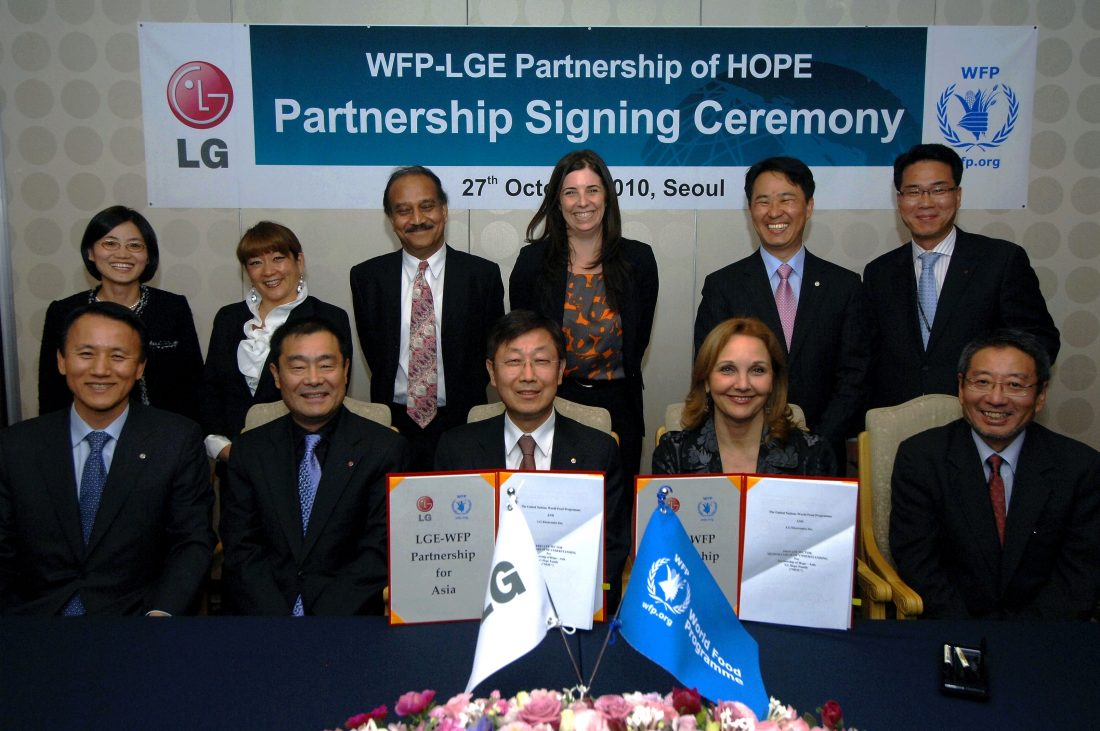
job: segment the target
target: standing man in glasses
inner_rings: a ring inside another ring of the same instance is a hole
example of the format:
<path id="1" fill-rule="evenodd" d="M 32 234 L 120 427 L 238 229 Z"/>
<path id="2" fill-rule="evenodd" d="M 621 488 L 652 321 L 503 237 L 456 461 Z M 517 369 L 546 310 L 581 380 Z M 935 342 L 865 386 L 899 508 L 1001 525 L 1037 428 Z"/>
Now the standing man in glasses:
<path id="1" fill-rule="evenodd" d="M 914 436 L 900 444 L 893 471 L 890 546 L 900 576 L 922 596 L 925 617 L 999 619 L 1086 619 L 1100 595 L 1100 453 L 1088 446 L 1052 432 L 1032 421 L 1045 405 L 1051 365 L 1044 343 L 1019 330 L 1000 330 L 967 343 L 958 362 L 956 387 L 964 418 Z"/>
<path id="2" fill-rule="evenodd" d="M 1040 341 L 1053 364 L 1059 349 L 1059 332 L 1050 316 L 1037 278 L 1024 249 L 1013 243 L 966 232 L 955 225 L 962 198 L 963 162 L 955 151 L 941 144 L 918 144 L 898 157 L 893 165 L 899 215 L 913 239 L 867 264 L 862 279 L 872 315 L 874 353 L 871 371 L 871 407 L 893 406 L 926 393 L 954 394 L 956 387 L 956 362 L 964 344 L 997 328 L 1016 328 L 1032 334 Z"/>

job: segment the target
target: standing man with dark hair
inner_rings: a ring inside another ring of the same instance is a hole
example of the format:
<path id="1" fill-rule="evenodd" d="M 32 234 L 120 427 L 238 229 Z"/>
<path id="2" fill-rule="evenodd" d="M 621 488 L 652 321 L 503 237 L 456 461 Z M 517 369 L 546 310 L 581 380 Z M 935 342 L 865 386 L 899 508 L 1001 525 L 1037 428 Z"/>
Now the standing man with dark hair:
<path id="1" fill-rule="evenodd" d="M 225 552 L 224 579 L 227 602 L 233 612 L 255 615 L 335 615 L 382 614 L 387 572 L 386 474 L 406 470 L 409 457 L 407 441 L 389 429 L 350 412 L 344 406 L 352 346 L 327 319 L 309 318 L 285 323 L 272 335 L 270 367 L 289 414 L 240 435 L 230 455 L 221 522 Z"/>
<path id="2" fill-rule="evenodd" d="M 954 393 L 957 385 L 955 365 L 965 343 L 996 328 L 1016 328 L 1032 334 L 1039 340 L 1053 364 L 1059 350 L 1059 337 L 1025 250 L 1013 243 L 966 232 L 955 226 L 962 197 L 963 162 L 955 151 L 941 144 L 919 144 L 900 155 L 893 166 L 899 216 L 912 236 L 912 241 L 874 259 L 864 270 L 864 286 L 872 318 L 874 353 L 870 382 L 872 407 L 893 406 L 926 393 Z"/>
<path id="3" fill-rule="evenodd" d="M 865 405 L 865 382 L 870 359 L 867 318 L 858 275 L 812 254 L 804 247 L 805 229 L 813 213 L 815 184 L 811 170 L 801 161 L 788 157 L 772 157 L 755 164 L 746 173 L 745 188 L 750 216 L 760 242 L 759 251 L 706 277 L 695 323 L 694 336 L 696 351 L 711 329 L 730 317 L 757 317 L 770 327 L 783 345 L 789 368 L 789 402 L 802 408 L 809 430 L 827 440 L 837 453 L 837 465 L 847 464 L 844 441 L 855 428 Z"/>
<path id="4" fill-rule="evenodd" d="M 173 615 L 194 612 L 216 543 L 212 525 L 213 492 L 199 426 L 187 418 L 129 401 L 130 393 L 146 366 L 146 335 L 143 323 L 128 307 L 97 301 L 71 311 L 62 328 L 56 362 L 74 398 L 71 407 L 16 424 L 0 433 L 0 614 L 78 615 Z"/>
<path id="5" fill-rule="evenodd" d="M 554 402 L 564 372 L 566 347 L 561 327 L 554 320 L 529 310 L 516 309 L 497 321 L 489 333 L 484 365 L 506 408 L 501 416 L 456 427 L 442 436 L 434 465 L 439 471 L 495 469 L 524 470 L 588 470 L 605 472 L 605 514 L 606 575 L 611 584 L 607 603 L 613 613 L 621 595 L 621 578 L 630 549 L 632 513 L 630 497 L 625 491 L 633 488 L 624 484 L 619 448 L 612 436 L 575 421 L 555 411 Z"/>
<path id="6" fill-rule="evenodd" d="M 1051 366 L 1044 344 L 1022 331 L 1002 330 L 972 341 L 964 349 L 957 365 L 957 390 L 964 418 L 912 437 L 900 444 L 893 471 L 890 546 L 900 576 L 922 596 L 926 618 L 1001 618 L 1086 619 L 1100 596 L 1100 454 L 1084 444 L 1051 432 L 1033 421 L 1045 404 Z"/>
<path id="7" fill-rule="evenodd" d="M 403 250 L 379 256 L 354 266 L 350 275 L 354 312 L 360 343 L 371 371 L 371 401 L 390 405 L 394 425 L 411 441 L 414 451 L 413 470 L 431 470 L 437 441 L 444 430 L 465 422 L 471 407 L 485 403 L 488 379 L 483 366 L 482 348 L 490 325 L 503 314 L 503 289 L 499 266 L 485 259 L 446 246 L 447 198 L 439 179 L 429 168 L 417 166 L 395 169 L 386 186 L 383 207 Z"/>

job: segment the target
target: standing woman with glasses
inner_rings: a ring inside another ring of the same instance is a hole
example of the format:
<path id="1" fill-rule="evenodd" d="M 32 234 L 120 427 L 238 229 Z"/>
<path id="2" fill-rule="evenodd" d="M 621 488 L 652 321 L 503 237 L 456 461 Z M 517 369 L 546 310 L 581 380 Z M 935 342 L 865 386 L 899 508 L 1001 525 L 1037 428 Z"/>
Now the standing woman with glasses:
<path id="1" fill-rule="evenodd" d="M 68 407 L 72 401 L 72 394 L 58 369 L 57 358 L 63 324 L 68 314 L 78 307 L 97 301 L 113 302 L 130 308 L 145 324 L 149 338 L 145 371 L 131 392 L 132 400 L 197 419 L 202 367 L 202 357 L 191 311 L 183 296 L 146 285 L 157 272 L 159 258 L 158 237 L 143 214 L 124 206 L 112 206 L 96 214 L 87 225 L 80 246 L 82 259 L 90 275 L 101 283 L 91 289 L 51 303 L 46 314 L 40 351 L 38 389 L 40 415 Z"/>
<path id="2" fill-rule="evenodd" d="M 638 473 L 644 432 L 641 362 L 649 343 L 658 291 L 658 272 L 651 246 L 623 237 L 619 206 L 613 179 L 604 161 L 592 150 L 571 151 L 557 163 L 551 175 L 544 200 L 527 228 L 528 245 L 522 248 L 510 277 L 510 307 L 532 309 L 562 324 L 567 346 L 564 380 L 557 395 L 584 404 L 606 408 L 612 416 L 612 427 L 619 436 L 625 484 L 632 497 L 633 477 Z M 629 524 L 631 501 L 625 501 L 628 512 L 611 518 Z"/>
<path id="3" fill-rule="evenodd" d="M 304 256 L 299 239 L 288 227 L 269 221 L 261 221 L 247 231 L 237 246 L 236 255 L 252 286 L 243 301 L 223 306 L 215 316 L 203 375 L 202 424 L 206 434 L 206 448 L 209 457 L 224 462 L 228 460 L 231 443 L 242 430 L 247 412 L 252 405 L 281 400 L 269 364 L 271 334 L 283 323 L 313 317 L 325 319 L 341 333 L 342 338 L 351 344 L 351 329 L 347 313 L 342 309 L 311 296 L 306 285 Z"/>

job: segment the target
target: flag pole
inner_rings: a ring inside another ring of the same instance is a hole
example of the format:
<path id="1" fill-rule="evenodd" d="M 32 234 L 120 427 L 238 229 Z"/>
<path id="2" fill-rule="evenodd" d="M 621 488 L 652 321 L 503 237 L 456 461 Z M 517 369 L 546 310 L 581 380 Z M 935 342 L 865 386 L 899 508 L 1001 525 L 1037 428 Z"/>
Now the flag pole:
<path id="1" fill-rule="evenodd" d="M 609 626 L 608 631 L 594 665 L 587 687 L 592 688 L 597 673 L 603 657 L 612 637 L 617 630 L 620 624 L 619 618 L 622 608 L 622 598 L 616 610 L 616 612 Z M 657 502 L 657 510 L 663 514 L 667 512 L 668 508 L 666 502 L 668 496 L 673 490 L 667 485 L 663 485 L 658 490 L 656 498 Z"/>

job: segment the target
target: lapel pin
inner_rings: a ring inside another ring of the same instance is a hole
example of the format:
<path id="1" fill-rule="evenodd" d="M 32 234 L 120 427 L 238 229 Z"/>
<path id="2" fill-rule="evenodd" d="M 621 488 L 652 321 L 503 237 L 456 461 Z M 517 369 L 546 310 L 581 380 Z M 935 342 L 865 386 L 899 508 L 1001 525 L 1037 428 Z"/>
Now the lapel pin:
<path id="1" fill-rule="evenodd" d="M 819 281 L 815 281 L 814 284 L 815 287 L 819 287 L 820 286 L 820 282 Z"/>
<path id="2" fill-rule="evenodd" d="M 353 460 L 349 460 L 346 465 L 350 468 L 354 467 L 354 463 L 355 464 Z"/>
<path id="3" fill-rule="evenodd" d="M 146 454 L 144 453 L 140 453 L 138 458 L 143 460 L 146 459 Z"/>
<path id="4" fill-rule="evenodd" d="M 571 464 L 576 464 L 577 460 L 574 456 L 570 460 Z"/>

